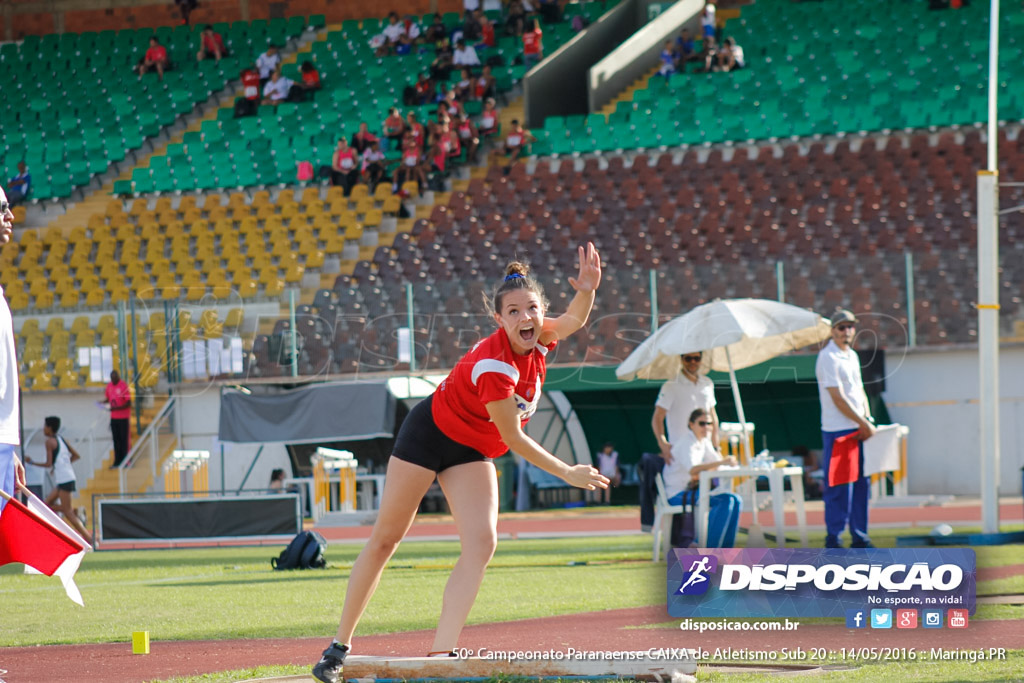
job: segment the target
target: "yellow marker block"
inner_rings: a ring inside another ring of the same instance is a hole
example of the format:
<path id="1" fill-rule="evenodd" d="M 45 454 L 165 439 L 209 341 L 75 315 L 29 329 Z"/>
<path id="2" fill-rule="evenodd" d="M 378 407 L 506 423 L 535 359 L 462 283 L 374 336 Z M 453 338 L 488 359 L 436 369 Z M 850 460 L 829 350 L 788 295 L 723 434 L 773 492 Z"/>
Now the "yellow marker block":
<path id="1" fill-rule="evenodd" d="M 149 655 L 150 651 L 150 640 L 148 631 L 132 632 L 132 650 L 133 654 Z"/>

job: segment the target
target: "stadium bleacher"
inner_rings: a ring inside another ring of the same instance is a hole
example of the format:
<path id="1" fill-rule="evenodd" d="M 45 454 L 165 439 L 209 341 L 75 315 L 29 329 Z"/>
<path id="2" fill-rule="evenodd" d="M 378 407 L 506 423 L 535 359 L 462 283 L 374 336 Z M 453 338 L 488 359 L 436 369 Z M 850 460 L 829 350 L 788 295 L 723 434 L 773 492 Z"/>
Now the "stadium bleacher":
<path id="1" fill-rule="evenodd" d="M 729 21 L 725 31 L 743 47 L 748 66 L 730 73 L 677 73 L 668 78 L 654 77 L 628 101 L 620 102 L 607 118 L 600 114 L 546 118 L 535 154 L 589 153 L 625 149 L 925 128 L 977 123 L 987 118 L 988 4 L 977 2 L 954 12 L 929 11 L 927 2 L 889 2 L 881 5 L 873 0 L 827 0 L 811 3 L 793 3 L 786 0 L 760 0 L 742 9 L 741 19 Z M 1024 120 L 1024 89 L 1015 86 L 1024 74 L 1024 8 L 1020 4 L 1003 6 L 1001 25 L 999 119 Z"/>
<path id="2" fill-rule="evenodd" d="M 0 63 L 9 75 L 17 75 L 17 87 L 6 88 L 0 114 L 4 137 L 0 167 L 5 179 L 16 174 L 17 162 L 25 160 L 33 177 L 32 199 L 68 198 L 75 187 L 87 185 L 95 175 L 104 173 L 112 163 L 124 161 L 127 152 L 141 148 L 145 142 L 238 76 L 242 67 L 270 41 L 282 43 L 306 29 L 305 17 L 219 24 L 215 28 L 223 35 L 231 55 L 219 61 L 209 60 L 197 63 L 195 58 L 201 26 L 58 34 L 26 37 L 22 42 L 0 45 Z M 140 78 L 131 70 L 154 34 L 166 47 L 173 66 L 160 82 L 154 73 Z"/>
<path id="3" fill-rule="evenodd" d="M 350 20 L 312 44 L 308 57 L 321 73 L 323 86 L 308 102 L 261 106 L 257 116 L 234 120 L 232 109 L 222 109 L 215 121 L 205 121 L 201 132 L 188 134 L 183 144 L 167 149 L 167 154 L 153 157 L 148 168 L 136 168 L 130 181 L 115 183 L 115 194 L 200 190 L 295 182 L 297 161 L 310 161 L 316 166 L 329 165 L 339 137 L 351 138 L 363 120 L 376 130 L 392 106 L 402 106 L 402 89 L 415 82 L 417 74 L 428 70 L 434 55 L 433 50 L 415 50 L 409 55 L 376 56 L 369 40 L 381 30 L 381 19 Z M 522 50 L 520 40 L 512 35 L 500 38 L 495 49 L 480 50 L 481 61 L 498 55 L 504 65 L 493 67 L 499 93 L 508 92 L 524 75 L 527 67 L 515 63 Z M 571 17 L 580 13 L 592 21 L 604 7 L 599 1 L 573 4 L 562 22 L 545 26 L 545 49 L 553 50 L 573 36 Z M 437 104 L 401 108 L 416 113 L 420 122 L 435 119 Z M 283 66 L 283 75 L 298 82 L 301 61 Z M 443 15 L 450 30 L 460 21 L 459 13 Z M 466 108 L 471 115 L 480 113 L 480 102 L 469 102 Z M 433 20 L 433 13 L 421 16 L 424 27 Z"/>

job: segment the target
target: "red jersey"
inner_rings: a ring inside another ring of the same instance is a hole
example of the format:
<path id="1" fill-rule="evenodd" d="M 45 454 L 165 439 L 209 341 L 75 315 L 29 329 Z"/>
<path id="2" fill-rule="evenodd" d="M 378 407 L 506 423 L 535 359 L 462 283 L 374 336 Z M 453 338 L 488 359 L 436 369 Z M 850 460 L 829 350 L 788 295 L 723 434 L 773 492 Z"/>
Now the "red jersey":
<path id="1" fill-rule="evenodd" d="M 497 458 L 508 450 L 484 406 L 488 403 L 514 396 L 522 423 L 526 424 L 537 408 L 546 371 L 546 355 L 558 342 L 553 342 L 545 346 L 538 344 L 527 356 L 514 353 L 505 330 L 499 330 L 477 343 L 459 362 L 435 392 L 432 402 L 432 415 L 439 429 L 452 440 L 475 449 L 489 458 Z"/>
<path id="2" fill-rule="evenodd" d="M 494 47 L 496 43 L 495 38 L 495 32 L 493 23 L 487 22 L 482 26 L 481 35 L 481 44 L 485 45 L 489 47 Z"/>
<path id="3" fill-rule="evenodd" d="M 535 54 L 540 54 L 541 50 L 541 44 L 542 32 L 539 28 L 534 31 L 530 31 L 524 32 L 522 36 L 523 46 L 523 52 L 528 55 Z"/>
<path id="4" fill-rule="evenodd" d="M 225 50 L 223 40 L 219 33 L 213 33 L 208 35 L 204 32 L 202 35 L 202 43 L 203 49 L 211 53 L 217 50 L 224 54 Z"/>
<path id="5" fill-rule="evenodd" d="M 321 81 L 319 73 L 314 69 L 312 70 L 302 72 L 302 80 L 304 85 L 311 88 L 320 87 Z"/>
<path id="6" fill-rule="evenodd" d="M 161 45 L 156 45 L 156 46 L 148 48 L 145 54 L 145 59 L 147 62 L 154 63 L 160 61 L 165 61 L 167 58 L 167 52 L 165 47 Z"/>
<path id="7" fill-rule="evenodd" d="M 253 69 L 248 69 L 243 71 L 241 77 L 244 95 L 248 100 L 255 100 L 259 98 L 259 88 L 260 80 L 259 73 Z"/>
<path id="8" fill-rule="evenodd" d="M 111 408 L 110 415 L 111 419 L 129 419 L 131 416 L 130 403 L 131 397 L 130 388 L 127 383 L 122 380 L 118 384 L 108 383 L 105 389 L 105 396 Z"/>

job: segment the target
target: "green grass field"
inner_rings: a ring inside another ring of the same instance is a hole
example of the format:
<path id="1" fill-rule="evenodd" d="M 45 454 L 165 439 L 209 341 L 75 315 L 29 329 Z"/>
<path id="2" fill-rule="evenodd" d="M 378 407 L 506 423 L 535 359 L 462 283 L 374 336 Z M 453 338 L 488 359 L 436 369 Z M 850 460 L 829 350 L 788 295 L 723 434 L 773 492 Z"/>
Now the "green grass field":
<path id="1" fill-rule="evenodd" d="M 336 629 L 346 577 L 361 546 L 339 543 L 328 548 L 328 570 L 275 573 L 268 563 L 279 547 L 99 552 L 88 555 L 76 578 L 87 605 L 82 609 L 70 603 L 55 578 L 22 575 L 20 565 L 0 566 L 0 596 L 6 614 L 18 614 L 18 619 L 3 619 L 0 646 L 128 641 L 133 630 L 148 630 L 154 640 L 231 639 L 328 635 Z M 650 535 L 500 541 L 469 623 L 491 623 L 596 610 L 664 604 L 664 564 L 650 563 Z M 456 542 L 407 542 L 399 548 L 360 627 L 360 633 L 373 634 L 432 628 L 439 612 L 441 591 L 459 550 Z M 962 663 L 923 663 L 862 666 L 858 671 L 829 673 L 828 680 L 970 680 L 1021 680 L 997 662 L 984 662 L 958 673 Z M 976 548 L 980 568 L 1022 563 L 1021 546 Z M 974 619 L 1024 619 L 1024 605 L 981 605 Z M 215 682 L 304 672 L 287 668 L 255 672 L 240 672 L 177 680 Z M 1020 593 L 1024 587 L 1021 577 L 979 582 L 979 595 Z M 884 547 L 908 531 L 881 529 L 872 536 Z M 821 535 L 812 534 L 811 545 L 822 542 Z M 1024 671 L 1018 651 L 1015 671 Z M 708 671 L 709 681 L 725 675 Z M 755 680 L 730 674 L 728 680 Z"/>

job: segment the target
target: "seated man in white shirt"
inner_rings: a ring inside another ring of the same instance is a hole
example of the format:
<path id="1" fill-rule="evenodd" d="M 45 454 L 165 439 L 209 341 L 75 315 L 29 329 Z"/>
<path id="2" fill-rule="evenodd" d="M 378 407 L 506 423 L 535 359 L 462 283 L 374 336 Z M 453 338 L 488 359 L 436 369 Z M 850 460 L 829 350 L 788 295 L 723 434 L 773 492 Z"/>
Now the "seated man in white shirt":
<path id="1" fill-rule="evenodd" d="M 282 75 L 280 67 L 277 67 L 264 87 L 262 103 L 266 105 L 276 105 L 293 99 L 291 93 L 293 89 L 294 82 Z"/>
<path id="2" fill-rule="evenodd" d="M 481 62 L 473 46 L 467 45 L 464 40 L 460 40 L 456 43 L 456 47 L 453 56 L 453 64 L 459 67 L 466 66 L 470 67 L 475 66 L 479 66 Z"/>

